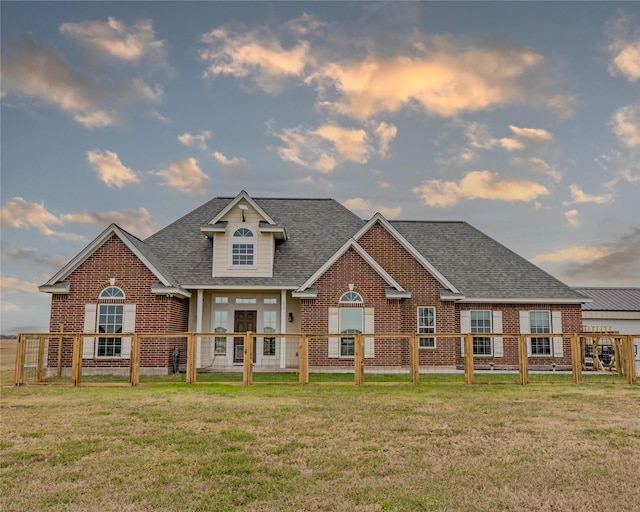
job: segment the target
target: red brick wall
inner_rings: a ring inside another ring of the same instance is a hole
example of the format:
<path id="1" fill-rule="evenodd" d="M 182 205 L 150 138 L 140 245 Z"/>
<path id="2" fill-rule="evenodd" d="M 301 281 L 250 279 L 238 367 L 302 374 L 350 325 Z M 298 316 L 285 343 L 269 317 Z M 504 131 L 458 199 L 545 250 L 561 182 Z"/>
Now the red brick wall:
<path id="1" fill-rule="evenodd" d="M 99 293 L 110 284 L 110 278 L 115 278 L 115 285 L 123 289 L 126 299 L 109 301 L 115 303 L 136 304 L 135 332 L 163 333 L 182 332 L 188 330 L 188 300 L 151 294 L 151 284 L 158 280 L 153 274 L 117 236 L 113 235 L 67 278 L 71 281 L 69 294 L 53 294 L 51 305 L 50 330 L 57 333 L 63 323 L 65 332 L 83 332 L 85 304 L 97 304 Z M 182 340 L 146 339 L 141 344 L 141 367 L 168 367 L 171 350 L 174 345 L 186 345 Z M 129 366 L 129 360 L 83 360 L 83 366 L 108 367 Z M 71 341 L 65 343 L 63 354 L 63 366 L 69 366 L 71 362 Z M 183 359 L 187 349 L 183 349 Z"/>

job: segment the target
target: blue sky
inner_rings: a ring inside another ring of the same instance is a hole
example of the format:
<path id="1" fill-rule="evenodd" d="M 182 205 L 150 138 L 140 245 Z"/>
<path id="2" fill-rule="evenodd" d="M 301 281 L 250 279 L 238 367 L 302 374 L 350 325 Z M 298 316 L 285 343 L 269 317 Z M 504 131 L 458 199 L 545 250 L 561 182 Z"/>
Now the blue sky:
<path id="1" fill-rule="evenodd" d="M 260 2 L 1 2 L 1 65 L 2 333 L 48 329 L 49 296 L 36 290 L 112 221 L 142 239 L 215 196 L 234 196 L 244 189 L 253 197 L 333 197 L 366 219 L 378 210 L 389 219 L 465 220 L 570 285 L 640 286 L 640 16 L 636 2 L 426 2 L 422 3 Z"/>

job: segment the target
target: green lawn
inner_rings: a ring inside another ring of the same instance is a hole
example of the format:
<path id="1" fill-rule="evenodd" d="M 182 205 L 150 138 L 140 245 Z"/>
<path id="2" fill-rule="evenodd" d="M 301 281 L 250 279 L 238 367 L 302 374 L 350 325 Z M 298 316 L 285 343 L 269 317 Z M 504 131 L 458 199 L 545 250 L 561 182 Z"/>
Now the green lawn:
<path id="1" fill-rule="evenodd" d="M 310 511 L 517 510 L 636 511 L 640 498 L 640 387 L 623 385 L 476 386 L 425 384 L 418 386 L 276 386 L 263 384 L 247 387 L 225 384 L 190 385 L 171 383 L 134 387 L 10 386 L 11 376 L 3 372 L 0 453 L 0 508 L 4 511 L 115 511 L 306 510 Z"/>

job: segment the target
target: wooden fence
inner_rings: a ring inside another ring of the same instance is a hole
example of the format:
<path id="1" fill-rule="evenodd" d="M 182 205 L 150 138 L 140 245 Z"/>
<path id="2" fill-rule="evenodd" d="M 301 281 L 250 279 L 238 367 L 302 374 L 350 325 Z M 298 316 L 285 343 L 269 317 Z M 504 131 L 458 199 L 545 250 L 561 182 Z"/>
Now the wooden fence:
<path id="1" fill-rule="evenodd" d="M 598 357 L 598 342 L 603 339 L 613 340 L 615 369 L 618 375 L 624 376 L 629 384 L 637 383 L 635 355 L 633 340 L 640 335 L 601 334 L 589 333 L 545 333 L 545 337 L 571 338 L 571 371 L 573 384 L 582 384 L 582 374 L 586 364 L 586 339 L 591 342 L 594 370 L 604 369 Z M 71 384 L 75 386 L 82 384 L 82 349 L 84 336 L 95 337 L 97 333 L 24 333 L 18 335 L 15 372 L 15 385 L 25 384 L 25 366 L 27 339 L 38 338 L 38 344 L 35 365 L 35 382 L 46 382 L 44 369 L 47 364 L 45 358 L 51 358 L 52 348 L 47 346 L 50 340 L 57 340 L 57 364 L 55 377 L 62 378 L 63 339 L 72 339 Z M 313 339 L 345 336 L 341 334 L 269 333 L 225 333 L 225 337 L 244 337 L 242 383 L 247 386 L 253 383 L 253 362 L 254 340 L 259 337 L 293 338 L 298 340 L 299 364 L 297 370 L 299 384 L 309 384 L 309 341 Z M 219 333 L 184 332 L 180 333 L 123 333 L 118 336 L 131 337 L 131 352 L 129 360 L 128 383 L 134 386 L 140 384 L 140 340 L 144 338 L 187 338 L 187 348 L 185 382 L 190 384 L 197 383 L 197 338 L 202 337 L 217 337 Z M 425 334 L 390 333 L 353 334 L 354 342 L 353 368 L 355 385 L 363 385 L 365 380 L 364 338 L 401 338 L 409 340 L 409 382 L 414 385 L 420 384 L 419 339 Z M 529 356 L 527 350 L 527 339 L 541 336 L 537 334 L 482 333 L 482 336 L 497 336 L 518 340 L 518 384 L 525 385 L 529 383 Z M 432 337 L 464 339 L 464 354 L 473 354 L 473 338 L 479 334 L 459 333 L 434 333 Z M 474 384 L 474 357 L 463 356 L 464 364 L 464 382 L 469 385 Z"/>

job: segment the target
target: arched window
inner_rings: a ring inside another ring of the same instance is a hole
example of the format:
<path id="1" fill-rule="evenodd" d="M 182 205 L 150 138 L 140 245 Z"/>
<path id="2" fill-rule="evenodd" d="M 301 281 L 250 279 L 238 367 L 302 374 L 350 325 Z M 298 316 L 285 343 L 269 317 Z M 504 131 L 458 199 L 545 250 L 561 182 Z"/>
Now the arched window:
<path id="1" fill-rule="evenodd" d="M 361 295 L 356 292 L 352 291 L 348 291 L 341 296 L 339 302 L 342 303 L 362 303 L 364 302 Z"/>
<path id="2" fill-rule="evenodd" d="M 122 338 L 113 334 L 121 334 L 123 332 L 124 318 L 124 304 L 104 303 L 106 304 L 98 304 L 97 327 L 97 332 L 103 334 L 112 334 L 111 336 L 102 336 L 98 337 L 97 350 L 97 357 L 122 357 Z M 121 288 L 114 286 L 110 286 L 102 290 L 99 296 L 99 300 L 110 299 L 125 299 L 125 294 Z"/>
<path id="3" fill-rule="evenodd" d="M 118 287 L 114 286 L 109 286 L 101 291 L 99 295 L 99 299 L 124 299 L 125 295 L 122 289 Z"/>
<path id="4" fill-rule="evenodd" d="M 252 230 L 246 227 L 242 227 L 235 230 L 232 235 L 231 254 L 231 266 L 242 267 L 251 267 L 255 266 L 255 236 Z"/>

